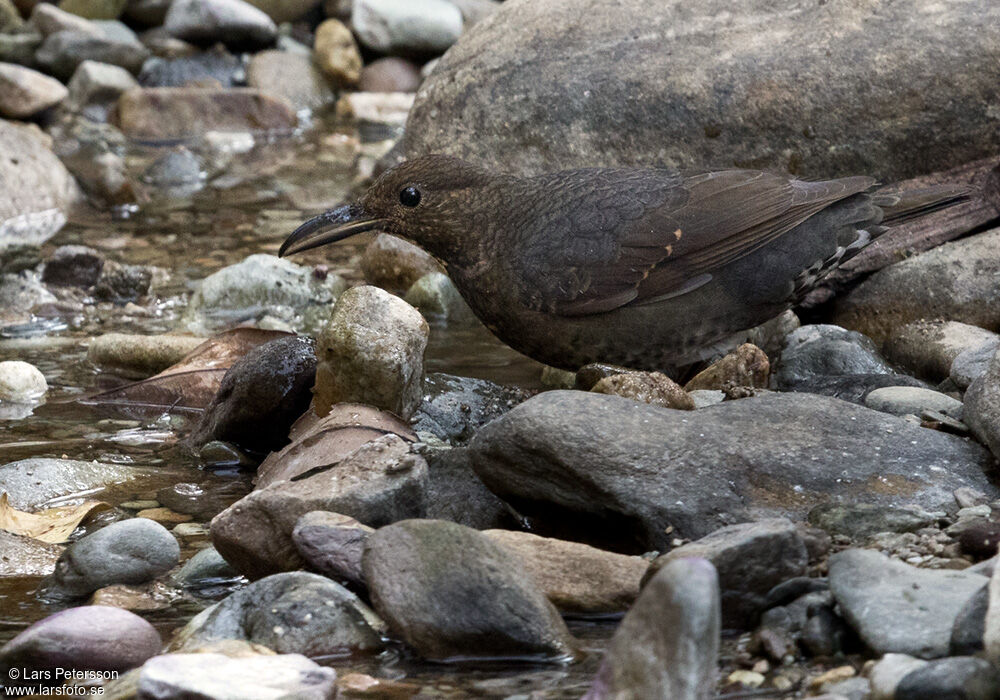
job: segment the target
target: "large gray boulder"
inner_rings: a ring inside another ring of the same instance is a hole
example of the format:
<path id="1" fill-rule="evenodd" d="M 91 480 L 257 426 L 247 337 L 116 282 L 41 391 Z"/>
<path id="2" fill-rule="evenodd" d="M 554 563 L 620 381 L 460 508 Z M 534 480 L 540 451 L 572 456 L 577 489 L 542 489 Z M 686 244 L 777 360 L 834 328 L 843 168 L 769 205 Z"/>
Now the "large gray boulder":
<path id="1" fill-rule="evenodd" d="M 407 156 L 441 151 L 514 171 L 539 171 L 595 165 L 661 163 L 672 167 L 749 166 L 800 173 L 809 177 L 866 173 L 890 182 L 993 155 L 1000 149 L 1000 115 L 995 112 L 995 90 L 1000 74 L 1000 5 L 990 0 L 949 3 L 927 0 L 899 3 L 785 3 L 763 0 L 734 4 L 728 0 L 621 0 L 612 4 L 601 0 L 511 0 L 467 33 L 445 55 L 421 88 L 406 131 Z"/>
<path id="2" fill-rule="evenodd" d="M 954 489 L 969 485 L 993 496 L 998 493 L 986 475 L 993 465 L 989 453 L 974 442 L 917 426 L 902 419 L 829 397 L 800 393 L 775 393 L 718 404 L 694 412 L 676 411 L 591 392 L 551 391 L 535 396 L 481 429 L 470 444 L 473 466 L 485 484 L 522 513 L 537 518 L 535 524 L 572 539 L 583 539 L 609 547 L 638 551 L 670 549 L 673 537 L 699 538 L 723 526 L 768 517 L 787 517 L 800 521 L 813 506 L 830 501 L 868 502 L 890 507 L 910 503 L 929 510 L 954 508 Z"/>

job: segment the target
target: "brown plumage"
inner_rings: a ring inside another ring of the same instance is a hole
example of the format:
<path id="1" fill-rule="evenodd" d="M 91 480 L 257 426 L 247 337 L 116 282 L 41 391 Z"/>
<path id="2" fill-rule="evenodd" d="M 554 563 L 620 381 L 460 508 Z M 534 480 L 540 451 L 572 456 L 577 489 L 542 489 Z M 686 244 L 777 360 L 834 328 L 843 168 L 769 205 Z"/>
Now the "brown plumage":
<path id="1" fill-rule="evenodd" d="M 867 194 L 875 180 L 860 176 L 813 183 L 750 169 L 679 173 L 661 169 L 591 168 L 527 177 L 492 173 L 452 157 L 432 155 L 405 162 L 382 175 L 357 204 L 337 208 L 302 225 L 281 247 L 284 256 L 375 228 L 412 240 L 440 260 L 477 316 L 506 344 L 547 364 L 574 369 L 593 360 L 666 371 L 697 360 L 712 346 L 740 331 L 764 322 L 790 307 L 824 275 L 884 232 L 882 204 L 910 216 L 962 195 L 955 189 L 925 193 L 917 203 Z"/>

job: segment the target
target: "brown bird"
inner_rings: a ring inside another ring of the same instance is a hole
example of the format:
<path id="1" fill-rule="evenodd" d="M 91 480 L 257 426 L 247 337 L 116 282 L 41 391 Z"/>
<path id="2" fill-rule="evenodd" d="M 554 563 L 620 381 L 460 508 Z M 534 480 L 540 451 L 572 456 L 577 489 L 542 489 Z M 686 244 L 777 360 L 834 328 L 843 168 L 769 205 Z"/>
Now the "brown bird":
<path id="1" fill-rule="evenodd" d="M 822 277 L 887 230 L 883 224 L 942 206 L 962 197 L 964 190 L 937 187 L 904 198 L 869 193 L 875 179 L 862 176 L 815 182 L 754 170 L 725 170 L 681 173 L 655 168 L 588 168 L 527 177 L 492 172 L 449 156 L 429 155 L 401 163 L 378 178 L 358 203 L 341 206 L 308 221 L 289 236 L 278 253 L 284 257 L 376 228 L 416 243 L 440 261 L 473 311 L 496 336 L 518 351 L 547 364 L 571 370 L 596 361 L 666 371 L 693 363 L 737 332 L 757 326 L 796 304 Z"/>

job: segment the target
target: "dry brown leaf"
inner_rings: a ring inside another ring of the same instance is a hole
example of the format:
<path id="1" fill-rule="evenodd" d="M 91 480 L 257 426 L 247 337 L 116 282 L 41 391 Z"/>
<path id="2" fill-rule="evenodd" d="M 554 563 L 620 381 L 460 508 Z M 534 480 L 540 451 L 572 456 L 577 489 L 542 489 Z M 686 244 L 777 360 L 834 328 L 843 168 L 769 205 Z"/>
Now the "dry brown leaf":
<path id="1" fill-rule="evenodd" d="M 10 505 L 7 492 L 3 492 L 0 496 L 0 529 L 48 543 L 62 543 L 66 541 L 79 524 L 91 514 L 110 509 L 110 504 L 95 500 L 87 500 L 77 505 L 50 508 L 34 513 L 19 510 Z"/>

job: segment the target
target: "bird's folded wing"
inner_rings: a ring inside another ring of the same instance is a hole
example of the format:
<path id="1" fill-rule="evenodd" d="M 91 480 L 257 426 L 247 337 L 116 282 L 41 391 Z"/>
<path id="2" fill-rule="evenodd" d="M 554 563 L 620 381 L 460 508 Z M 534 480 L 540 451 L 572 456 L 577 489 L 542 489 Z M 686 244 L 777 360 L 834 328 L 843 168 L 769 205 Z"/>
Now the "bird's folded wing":
<path id="1" fill-rule="evenodd" d="M 611 174 L 598 179 L 597 196 L 565 196 L 568 215 L 547 223 L 550 229 L 539 241 L 565 241 L 558 256 L 547 250 L 528 251 L 523 272 L 531 297 L 525 301 L 535 308 L 562 315 L 585 315 L 609 311 L 627 304 L 645 304 L 684 294 L 711 280 L 712 272 L 772 241 L 832 203 L 868 189 L 875 181 L 863 176 L 823 182 L 805 182 L 759 171 L 725 170 L 667 178 L 657 171 L 641 171 L 626 178 Z"/>

